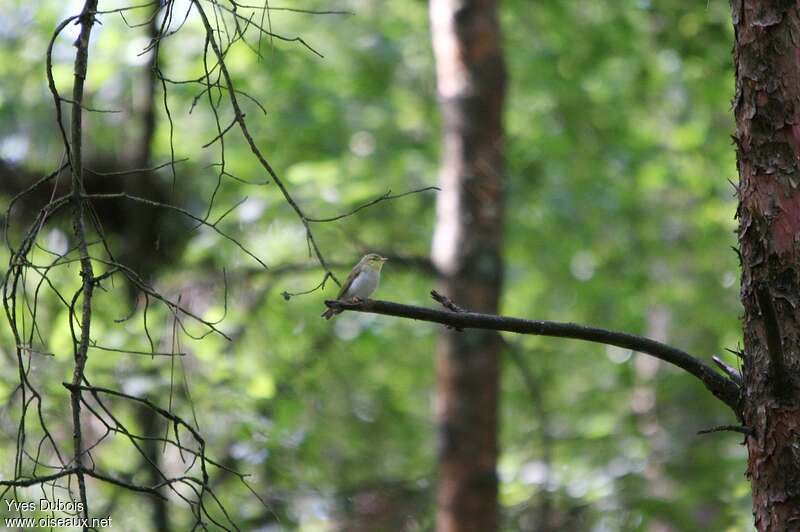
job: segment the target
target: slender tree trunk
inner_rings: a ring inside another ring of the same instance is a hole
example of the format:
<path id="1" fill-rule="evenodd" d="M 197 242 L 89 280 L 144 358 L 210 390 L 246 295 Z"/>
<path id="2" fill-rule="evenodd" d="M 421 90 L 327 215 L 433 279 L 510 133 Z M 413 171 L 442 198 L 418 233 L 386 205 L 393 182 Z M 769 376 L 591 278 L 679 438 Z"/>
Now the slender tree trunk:
<path id="1" fill-rule="evenodd" d="M 734 0 L 732 4 L 735 33 L 736 94 L 734 102 L 739 183 L 739 240 L 742 263 L 741 297 L 744 308 L 744 367 L 745 389 L 743 408 L 744 423 L 754 430 L 746 439 L 749 453 L 748 474 L 751 479 L 755 525 L 759 531 L 783 531 L 800 529 L 800 398 L 797 393 L 800 377 L 800 192 L 800 18 L 797 2 L 778 1 Z"/>
<path id="2" fill-rule="evenodd" d="M 502 284 L 503 156 L 502 114 L 505 88 L 505 75 L 496 0 L 430 0 L 430 13 L 437 70 L 438 93 L 444 118 L 444 147 L 432 258 L 440 273 L 440 286 L 443 292 L 470 310 L 496 313 Z M 473 330 L 460 332 L 446 329 L 439 339 L 436 358 L 437 370 L 436 408 L 439 434 L 439 480 L 437 492 L 437 529 L 441 532 L 464 531 L 490 532 L 498 527 L 496 461 L 498 452 L 497 435 L 498 358 L 501 346 L 497 332 Z"/>

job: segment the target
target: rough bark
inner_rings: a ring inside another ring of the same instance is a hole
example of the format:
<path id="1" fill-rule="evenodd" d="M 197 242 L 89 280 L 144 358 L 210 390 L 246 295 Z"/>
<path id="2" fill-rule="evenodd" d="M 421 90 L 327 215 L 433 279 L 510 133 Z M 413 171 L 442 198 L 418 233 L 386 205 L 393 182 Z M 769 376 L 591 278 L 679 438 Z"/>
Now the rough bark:
<path id="1" fill-rule="evenodd" d="M 505 75 L 496 0 L 431 0 L 430 5 L 433 43 L 437 69 L 437 87 L 444 119 L 444 145 L 432 258 L 440 274 L 439 284 L 444 293 L 473 311 L 493 313 L 497 311 L 502 282 L 501 246 L 503 203 L 502 113 L 505 87 Z M 467 531 L 489 532 L 497 529 L 497 400 L 499 381 L 498 360 L 502 342 L 495 331 L 470 330 L 461 332 L 446 330 L 439 338 L 436 361 L 437 369 L 436 410 L 439 434 L 439 480 L 437 490 L 437 528 L 440 532 Z"/>
<path id="2" fill-rule="evenodd" d="M 735 34 L 736 93 L 734 101 L 739 187 L 739 240 L 742 263 L 741 299 L 744 307 L 744 370 L 745 392 L 743 403 L 743 422 L 754 430 L 746 439 L 749 453 L 748 474 L 751 478 L 755 527 L 761 531 L 798 530 L 800 522 L 800 403 L 797 391 L 800 384 L 800 233 L 800 71 L 800 17 L 796 1 L 733 0 L 732 5 Z"/>

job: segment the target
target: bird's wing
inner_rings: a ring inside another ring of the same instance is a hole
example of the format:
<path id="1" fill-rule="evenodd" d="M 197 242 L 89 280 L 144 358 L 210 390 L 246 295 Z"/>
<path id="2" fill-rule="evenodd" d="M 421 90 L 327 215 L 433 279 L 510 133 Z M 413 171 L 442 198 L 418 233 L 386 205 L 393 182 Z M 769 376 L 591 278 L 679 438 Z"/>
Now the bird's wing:
<path id="1" fill-rule="evenodd" d="M 359 272 L 359 265 L 356 265 L 351 271 L 345 281 L 342 285 L 336 299 L 340 299 L 345 296 Z"/>

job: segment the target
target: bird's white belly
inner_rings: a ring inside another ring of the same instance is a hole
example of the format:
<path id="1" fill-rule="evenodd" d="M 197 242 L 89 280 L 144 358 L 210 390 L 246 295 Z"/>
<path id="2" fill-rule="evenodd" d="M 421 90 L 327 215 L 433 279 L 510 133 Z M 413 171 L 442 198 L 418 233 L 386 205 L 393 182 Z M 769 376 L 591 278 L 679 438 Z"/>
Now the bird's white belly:
<path id="1" fill-rule="evenodd" d="M 345 299 L 354 299 L 352 298 L 366 299 L 377 289 L 379 282 L 379 273 L 372 270 L 360 272 L 353 281 L 344 298 Z"/>

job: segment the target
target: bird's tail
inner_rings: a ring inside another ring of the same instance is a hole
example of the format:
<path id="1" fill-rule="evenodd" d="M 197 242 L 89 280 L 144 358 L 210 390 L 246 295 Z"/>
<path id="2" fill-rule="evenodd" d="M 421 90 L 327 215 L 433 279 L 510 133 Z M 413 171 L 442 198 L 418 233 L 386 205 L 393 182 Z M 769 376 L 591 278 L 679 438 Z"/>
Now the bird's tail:
<path id="1" fill-rule="evenodd" d="M 341 311 L 334 310 L 333 308 L 328 308 L 326 311 L 321 314 L 321 317 L 325 318 L 327 320 L 331 319 L 334 315 L 339 314 Z"/>

